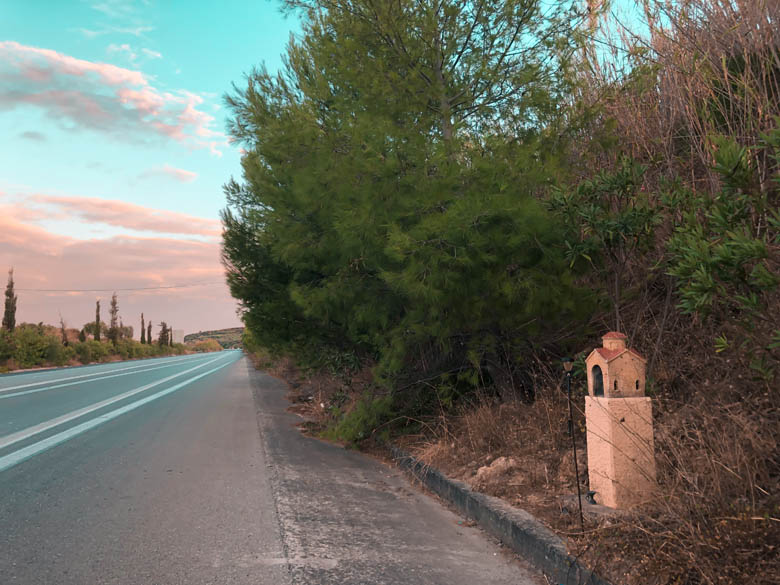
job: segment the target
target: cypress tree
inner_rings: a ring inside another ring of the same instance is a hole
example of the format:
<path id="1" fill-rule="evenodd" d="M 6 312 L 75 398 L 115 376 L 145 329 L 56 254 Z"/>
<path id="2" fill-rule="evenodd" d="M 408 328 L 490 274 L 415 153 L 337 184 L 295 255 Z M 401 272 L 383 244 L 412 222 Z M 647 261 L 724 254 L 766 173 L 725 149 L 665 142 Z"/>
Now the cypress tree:
<path id="1" fill-rule="evenodd" d="M 86 332 L 84 328 L 83 328 L 79 331 L 78 338 L 79 342 L 85 342 L 87 338 L 86 336 Z"/>
<path id="2" fill-rule="evenodd" d="M 145 332 L 146 327 L 145 326 L 144 315 L 142 312 L 141 317 L 141 334 L 140 343 L 145 345 L 146 341 L 146 330 Z"/>
<path id="3" fill-rule="evenodd" d="M 95 341 L 101 341 L 101 334 L 100 329 L 101 325 L 100 314 L 100 300 L 96 301 L 95 325 L 94 337 Z"/>
<path id="4" fill-rule="evenodd" d="M 63 346 L 68 346 L 69 344 L 67 337 L 66 326 L 64 321 L 61 315 L 60 316 L 60 327 L 61 339 Z"/>
<path id="5" fill-rule="evenodd" d="M 118 311 L 118 302 L 116 293 L 113 293 L 110 305 L 110 324 L 108 332 L 108 337 L 113 344 L 116 345 L 119 338 Z"/>
<path id="6" fill-rule="evenodd" d="M 166 322 L 160 322 L 160 331 L 158 337 L 158 345 L 162 347 L 168 345 L 168 327 Z"/>
<path id="7" fill-rule="evenodd" d="M 8 331 L 13 331 L 15 328 L 16 319 L 17 297 L 14 291 L 13 269 L 12 267 L 9 271 L 8 281 L 5 293 L 5 300 L 4 313 L 2 327 Z"/>
<path id="8" fill-rule="evenodd" d="M 146 343 L 151 345 L 152 343 L 152 322 L 148 322 L 147 330 Z"/>

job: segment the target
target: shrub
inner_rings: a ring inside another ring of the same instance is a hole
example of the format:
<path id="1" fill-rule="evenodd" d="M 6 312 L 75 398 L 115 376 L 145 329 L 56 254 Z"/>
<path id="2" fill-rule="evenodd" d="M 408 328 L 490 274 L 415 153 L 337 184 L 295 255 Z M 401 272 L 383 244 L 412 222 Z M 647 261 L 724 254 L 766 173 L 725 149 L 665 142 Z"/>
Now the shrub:
<path id="1" fill-rule="evenodd" d="M 382 425 L 394 419 L 393 395 L 387 395 L 378 397 L 367 394 L 358 401 L 351 410 L 344 414 L 339 422 L 326 431 L 324 435 L 328 438 L 345 441 L 350 444 L 355 444 L 366 439 L 376 431 Z"/>
<path id="2" fill-rule="evenodd" d="M 108 355 L 108 347 L 99 341 L 89 340 L 75 345 L 75 353 L 78 359 L 84 364 L 90 363 L 94 361 L 100 361 Z"/>
<path id="3" fill-rule="evenodd" d="M 13 332 L 15 345 L 14 357 L 20 368 L 27 368 L 43 364 L 45 360 L 47 350 L 49 346 L 49 340 L 36 325 L 22 325 Z M 59 342 L 55 337 L 54 339 L 58 344 Z"/>
<path id="4" fill-rule="evenodd" d="M 0 329 L 0 362 L 3 362 L 13 357 L 15 347 L 13 334 L 4 329 Z"/>
<path id="5" fill-rule="evenodd" d="M 57 366 L 61 366 L 64 365 L 74 357 L 76 351 L 71 347 L 62 345 L 61 341 L 55 337 L 51 336 L 47 336 L 47 345 L 44 353 L 45 363 Z"/>
<path id="6" fill-rule="evenodd" d="M 199 341 L 192 346 L 192 349 L 197 352 L 206 352 L 221 351 L 222 347 L 216 340 L 212 339 L 208 339 Z"/>

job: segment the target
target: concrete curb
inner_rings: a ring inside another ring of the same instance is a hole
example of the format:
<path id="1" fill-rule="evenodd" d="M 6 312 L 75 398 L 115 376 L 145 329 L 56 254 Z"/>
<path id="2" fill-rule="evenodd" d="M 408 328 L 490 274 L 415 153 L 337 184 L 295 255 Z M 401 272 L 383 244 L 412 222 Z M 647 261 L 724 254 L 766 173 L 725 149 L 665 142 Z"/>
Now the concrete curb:
<path id="1" fill-rule="evenodd" d="M 478 525 L 540 570 L 557 584 L 570 585 L 612 585 L 580 564 L 577 559 L 568 554 L 564 541 L 527 512 L 510 506 L 500 499 L 472 491 L 465 483 L 448 478 L 438 471 L 424 464 L 397 447 L 389 446 L 394 459 L 399 467 L 419 480 L 430 490 L 450 503 L 463 515 L 475 521 Z"/>

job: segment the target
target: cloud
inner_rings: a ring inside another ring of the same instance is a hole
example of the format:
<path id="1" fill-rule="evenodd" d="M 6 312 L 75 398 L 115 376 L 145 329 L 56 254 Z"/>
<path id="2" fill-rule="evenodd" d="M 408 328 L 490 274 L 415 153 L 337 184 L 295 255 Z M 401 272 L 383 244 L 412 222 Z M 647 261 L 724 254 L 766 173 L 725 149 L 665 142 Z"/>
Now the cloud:
<path id="1" fill-rule="evenodd" d="M 21 289 L 118 289 L 201 283 L 206 285 L 172 289 L 118 293 L 120 312 L 125 324 L 135 324 L 138 329 L 141 311 L 156 324 L 163 319 L 188 332 L 240 325 L 235 313 L 236 304 L 225 287 L 218 242 L 183 240 L 159 237 L 144 238 L 125 236 L 97 239 L 79 239 L 55 234 L 28 222 L 32 217 L 20 206 L 0 206 L 0 267 L 14 267 L 19 299 L 17 321 L 57 323 L 60 311 L 69 326 L 79 327 L 93 317 L 95 297 L 109 298 L 110 293 L 51 293 Z"/>
<path id="2" fill-rule="evenodd" d="M 111 43 L 107 48 L 107 53 L 118 53 L 123 54 L 131 61 L 135 61 L 137 55 L 131 47 L 126 43 L 119 45 Z"/>
<path id="3" fill-rule="evenodd" d="M 157 59 L 162 58 L 162 54 L 160 52 L 156 51 L 146 48 L 141 48 L 141 52 L 145 54 L 148 57 L 153 59 Z"/>
<path id="4" fill-rule="evenodd" d="M 43 133 L 35 131 L 25 131 L 17 135 L 21 138 L 32 141 L 37 142 L 44 142 L 47 140 L 45 135 Z"/>
<path id="5" fill-rule="evenodd" d="M 163 177 L 172 178 L 180 182 L 188 183 L 192 182 L 197 178 L 198 174 L 192 171 L 181 169 L 166 164 L 161 167 L 156 167 L 148 170 L 140 174 L 138 178 L 141 179 L 156 177 Z"/>
<path id="6" fill-rule="evenodd" d="M 138 25 L 134 26 L 107 26 L 97 30 L 84 28 L 71 29 L 81 33 L 85 37 L 91 39 L 101 36 L 111 34 L 122 34 L 131 35 L 137 37 L 141 37 L 146 33 L 155 30 L 154 27 L 145 25 Z"/>
<path id="7" fill-rule="evenodd" d="M 226 143 L 224 135 L 214 130 L 215 118 L 200 109 L 204 101 L 202 97 L 186 90 L 162 91 L 151 85 L 146 75 L 141 72 L 105 63 L 86 61 L 51 50 L 23 45 L 13 41 L 0 41 L 0 112 L 27 106 L 41 109 L 46 115 L 59 123 L 67 130 L 89 130 L 108 134 L 120 140 L 145 141 L 152 139 L 174 140 L 191 148 L 207 148 L 217 156 L 221 156 L 220 148 Z M 126 52 L 125 45 L 117 45 L 115 50 Z"/>
<path id="8" fill-rule="evenodd" d="M 40 194 L 31 197 L 32 201 L 66 214 L 73 219 L 94 224 L 103 224 L 143 232 L 152 232 L 170 234 L 179 234 L 213 238 L 221 234 L 221 224 L 218 220 L 197 217 L 182 213 L 150 208 L 122 201 L 78 196 L 53 196 Z"/>
<path id="9" fill-rule="evenodd" d="M 122 0 L 106 0 L 104 1 L 91 4 L 91 8 L 102 13 L 106 16 L 113 18 L 125 18 L 131 16 L 134 12 L 133 3 Z"/>
<path id="10" fill-rule="evenodd" d="M 124 55 L 130 62 L 135 63 L 139 55 L 133 47 L 127 43 L 124 43 L 120 45 L 113 43 L 108 45 L 107 49 L 106 49 L 109 54 L 117 54 Z M 148 48 L 141 48 L 140 53 L 148 59 L 159 59 L 163 57 L 161 53 Z"/>

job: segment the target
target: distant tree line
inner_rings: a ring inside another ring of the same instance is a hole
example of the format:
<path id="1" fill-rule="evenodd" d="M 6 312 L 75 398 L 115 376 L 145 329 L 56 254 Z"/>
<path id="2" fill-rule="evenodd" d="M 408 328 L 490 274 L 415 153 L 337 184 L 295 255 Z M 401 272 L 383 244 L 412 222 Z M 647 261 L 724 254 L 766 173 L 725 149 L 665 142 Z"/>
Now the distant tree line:
<path id="1" fill-rule="evenodd" d="M 166 321 L 160 322 L 160 330 L 156 342 L 152 336 L 152 324 L 141 312 L 141 331 L 140 342 L 134 340 L 134 327 L 124 324 L 120 314 L 118 297 L 116 293 L 111 296 L 108 325 L 101 318 L 101 301 L 97 300 L 95 306 L 95 318 L 78 329 L 69 329 L 61 314 L 58 326 L 25 323 L 17 324 L 16 319 L 18 300 L 14 287 L 14 272 L 10 268 L 5 293 L 4 313 L 0 333 L 0 372 L 18 368 L 27 368 L 42 365 L 65 365 L 73 362 L 88 363 L 113 359 L 123 359 L 182 354 L 187 351 L 214 351 L 222 348 L 199 345 L 188 347 L 181 343 L 174 343 L 173 330 Z"/>

